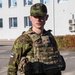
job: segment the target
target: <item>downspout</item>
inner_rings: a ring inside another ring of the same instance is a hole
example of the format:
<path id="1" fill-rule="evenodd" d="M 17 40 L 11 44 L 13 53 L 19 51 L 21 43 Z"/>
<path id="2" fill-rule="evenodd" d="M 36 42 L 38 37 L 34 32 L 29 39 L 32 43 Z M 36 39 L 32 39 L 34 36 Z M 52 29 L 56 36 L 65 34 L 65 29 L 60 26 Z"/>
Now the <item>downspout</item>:
<path id="1" fill-rule="evenodd" d="M 53 0 L 53 31 L 55 37 L 55 0 Z"/>

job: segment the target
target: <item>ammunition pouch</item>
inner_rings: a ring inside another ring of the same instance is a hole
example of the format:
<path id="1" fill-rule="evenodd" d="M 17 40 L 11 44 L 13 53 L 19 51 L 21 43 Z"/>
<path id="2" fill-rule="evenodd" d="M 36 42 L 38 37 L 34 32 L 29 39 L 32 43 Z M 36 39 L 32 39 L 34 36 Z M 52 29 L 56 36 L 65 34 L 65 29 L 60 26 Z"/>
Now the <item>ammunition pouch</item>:
<path id="1" fill-rule="evenodd" d="M 24 74 L 24 68 L 27 62 L 28 62 L 28 58 L 24 57 L 22 57 L 18 66 L 18 71 L 22 74 Z"/>
<path id="2" fill-rule="evenodd" d="M 25 66 L 25 72 L 24 70 L 25 74 L 26 75 L 41 75 L 45 74 L 48 75 L 52 74 L 56 74 L 60 71 L 66 70 L 65 69 L 66 66 L 63 56 L 60 55 L 60 57 L 59 61 L 55 64 L 45 64 L 41 62 L 28 62 Z"/>

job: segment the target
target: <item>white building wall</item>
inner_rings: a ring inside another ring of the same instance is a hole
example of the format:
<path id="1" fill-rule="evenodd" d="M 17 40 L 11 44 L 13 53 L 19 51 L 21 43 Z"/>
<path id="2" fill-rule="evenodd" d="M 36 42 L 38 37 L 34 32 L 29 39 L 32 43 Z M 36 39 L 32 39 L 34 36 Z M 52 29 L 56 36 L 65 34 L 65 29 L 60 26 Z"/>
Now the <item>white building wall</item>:
<path id="1" fill-rule="evenodd" d="M 29 11 L 30 7 L 26 6 L 27 7 L 24 7 L 23 2 L 19 0 L 17 0 L 17 5 L 18 3 L 17 7 L 15 7 L 9 8 L 8 5 L 8 0 L 5 1 L 3 0 L 3 6 L 1 10 L 3 11 L 0 11 L 1 15 L 0 13 L 0 18 L 3 18 L 3 28 L 0 29 L 0 39 L 14 39 L 18 37 L 20 34 L 21 36 L 21 33 L 29 28 L 28 26 L 28 28 L 24 28 L 24 16 L 29 16 Z M 11 18 L 12 17 L 17 17 L 18 25 L 18 27 L 16 28 L 9 28 L 9 18 Z"/>
<path id="2" fill-rule="evenodd" d="M 75 0 L 69 0 L 66 3 L 61 3 L 59 4 L 57 2 L 55 2 L 55 35 L 72 35 L 72 34 L 75 34 L 75 32 L 72 33 L 72 32 L 69 31 L 69 26 L 71 26 L 69 25 L 69 19 L 72 19 L 72 14 L 74 14 L 75 13 L 74 7 L 75 7 L 74 3 L 75 3 Z M 56 0 L 55 0 L 56 1 Z"/>
<path id="3" fill-rule="evenodd" d="M 3 28 L 0 28 L 0 39 L 15 39 L 24 31 L 26 31 L 30 28 L 28 27 L 24 28 L 24 18 L 25 16 L 29 16 L 30 14 L 30 6 L 24 6 L 23 4 L 23 0 L 17 0 L 17 7 L 9 8 L 8 5 L 8 0 L 2 0 L 2 5 L 3 5 L 1 9 L 0 7 L 0 18 L 3 18 Z M 68 2 L 66 3 L 60 3 L 59 5 L 58 0 L 50 0 L 50 4 L 48 4 L 46 5 L 48 9 L 48 11 L 49 17 L 47 22 L 46 23 L 45 28 L 46 30 L 51 29 L 54 36 L 55 35 L 70 35 L 75 34 L 75 32 L 73 32 L 73 33 L 69 31 L 69 22 L 68 24 L 69 19 L 72 19 L 72 14 L 74 14 L 75 16 L 75 8 L 74 10 L 75 4 L 74 5 L 75 1 L 75 0 L 68 0 Z M 16 28 L 11 28 L 10 30 L 9 25 L 9 18 L 12 17 L 17 17 L 18 23 L 18 27 Z M 39 0 L 33 0 L 34 3 L 32 4 L 39 2 Z"/>

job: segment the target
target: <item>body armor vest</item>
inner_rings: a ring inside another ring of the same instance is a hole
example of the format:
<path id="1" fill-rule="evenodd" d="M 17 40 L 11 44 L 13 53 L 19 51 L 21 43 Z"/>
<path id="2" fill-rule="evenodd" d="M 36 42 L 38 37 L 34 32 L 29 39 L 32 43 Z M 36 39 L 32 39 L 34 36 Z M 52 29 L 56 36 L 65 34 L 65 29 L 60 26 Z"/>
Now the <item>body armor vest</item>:
<path id="1" fill-rule="evenodd" d="M 33 32 L 29 31 L 25 32 L 25 34 L 26 34 L 31 38 L 33 43 L 32 42 L 32 46 L 31 50 L 28 51 L 27 56 L 23 58 L 23 59 L 24 62 L 20 61 L 22 62 L 20 63 L 18 68 L 20 72 L 21 73 L 25 75 L 45 75 L 43 74 L 50 75 L 54 75 L 58 72 L 65 69 L 65 62 L 63 58 L 59 53 L 59 51 L 58 51 L 56 46 L 54 45 L 57 44 L 53 42 L 55 42 L 55 40 L 52 35 L 51 35 L 49 31 L 45 31 L 44 35 L 42 34 L 43 35 L 39 35 Z M 24 60 L 26 60 L 26 57 L 28 62 L 25 62 Z"/>
<path id="2" fill-rule="evenodd" d="M 27 56 L 30 62 L 42 62 L 46 64 L 52 64 L 58 62 L 57 58 L 58 60 L 58 51 L 55 49 L 58 49 L 54 47 L 51 41 L 55 41 L 54 40 L 50 40 L 50 36 L 49 35 L 50 31 L 49 34 L 46 30 L 46 33 L 44 35 L 40 35 L 30 32 L 25 33 L 29 35 L 28 36 L 32 39 L 33 43 L 33 47 L 31 51 L 30 49 L 30 52 L 28 54 L 28 56 Z"/>

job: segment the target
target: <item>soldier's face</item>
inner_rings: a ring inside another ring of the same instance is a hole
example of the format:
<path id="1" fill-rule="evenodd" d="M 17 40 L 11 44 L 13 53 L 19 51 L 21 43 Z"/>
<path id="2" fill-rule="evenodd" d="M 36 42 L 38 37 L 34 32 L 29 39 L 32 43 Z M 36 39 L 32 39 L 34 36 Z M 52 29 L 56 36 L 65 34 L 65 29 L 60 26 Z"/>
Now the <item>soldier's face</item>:
<path id="1" fill-rule="evenodd" d="M 46 16 L 30 16 L 30 19 L 32 23 L 32 26 L 38 28 L 38 29 L 43 28 L 45 23 L 48 18 L 48 15 L 44 15 Z"/>

